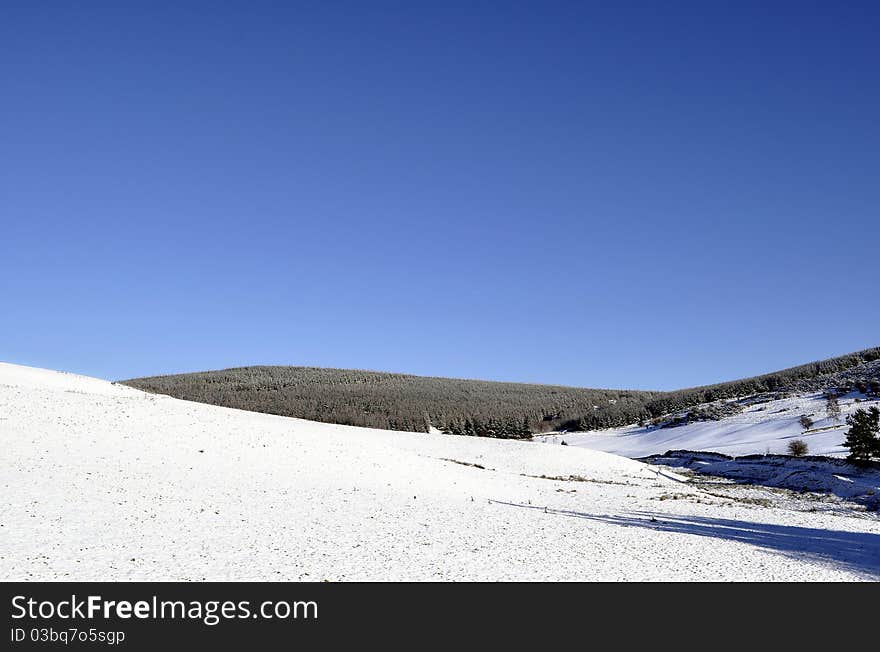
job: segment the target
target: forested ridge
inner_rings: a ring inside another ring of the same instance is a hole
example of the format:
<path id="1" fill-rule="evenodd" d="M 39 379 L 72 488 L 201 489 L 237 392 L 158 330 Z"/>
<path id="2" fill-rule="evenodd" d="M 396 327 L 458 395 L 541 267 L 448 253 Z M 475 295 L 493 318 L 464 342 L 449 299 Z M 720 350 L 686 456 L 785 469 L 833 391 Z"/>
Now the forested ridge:
<path id="1" fill-rule="evenodd" d="M 793 391 L 828 388 L 840 384 L 847 385 L 856 383 L 843 373 L 861 367 L 865 367 L 864 381 L 877 380 L 880 375 L 878 365 L 870 364 L 880 360 L 880 347 L 878 347 L 825 360 L 810 363 L 758 376 L 732 381 L 662 393 L 646 402 L 647 417 L 656 417 L 689 407 L 724 399 L 732 399 L 764 392 Z"/>
<path id="2" fill-rule="evenodd" d="M 584 389 L 560 386 L 452 379 L 368 371 L 303 367 L 255 366 L 197 373 L 134 379 L 124 382 L 140 389 L 204 403 L 326 422 L 386 429 L 427 432 L 431 426 L 455 434 L 507 437 L 527 437 L 533 433 L 551 430 L 589 415 L 589 423 L 596 427 L 619 425 L 637 417 L 646 401 L 659 393 L 618 390 Z"/>
<path id="3" fill-rule="evenodd" d="M 751 394 L 795 388 L 800 383 L 838 382 L 841 373 L 866 365 L 870 378 L 880 374 L 880 348 L 876 348 L 741 380 L 669 392 L 578 388 L 562 386 L 438 378 L 370 371 L 282 366 L 255 366 L 203 372 L 132 379 L 123 383 L 143 390 L 209 404 L 326 422 L 385 429 L 427 432 L 432 427 L 453 434 L 527 439 L 531 434 L 561 429 L 589 430 L 626 425 L 717 400 L 737 398 Z"/>

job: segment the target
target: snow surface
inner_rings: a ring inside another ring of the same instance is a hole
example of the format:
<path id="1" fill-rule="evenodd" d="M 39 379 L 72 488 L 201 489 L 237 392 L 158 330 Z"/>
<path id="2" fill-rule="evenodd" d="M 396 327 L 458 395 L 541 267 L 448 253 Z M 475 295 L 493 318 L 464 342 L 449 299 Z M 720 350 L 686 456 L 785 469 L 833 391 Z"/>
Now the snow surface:
<path id="1" fill-rule="evenodd" d="M 790 456 L 772 455 L 748 456 L 730 459 L 711 453 L 676 451 L 650 458 L 651 463 L 674 468 L 685 468 L 704 475 L 726 478 L 739 482 L 836 496 L 861 504 L 874 511 L 880 508 L 880 469 L 872 466 L 862 467 L 851 464 L 845 460 L 823 457 L 794 458 Z"/>
<path id="2" fill-rule="evenodd" d="M 842 414 L 837 422 L 826 416 L 825 401 L 821 393 L 810 393 L 760 404 L 746 406 L 744 412 L 716 421 L 698 422 L 672 428 L 656 428 L 635 426 L 579 433 L 552 434 L 535 438 L 546 443 L 560 443 L 564 440 L 568 445 L 613 453 L 633 458 L 641 458 L 674 450 L 712 451 L 734 456 L 757 454 L 785 454 L 789 441 L 802 438 L 808 445 L 810 455 L 845 456 L 848 451 L 842 446 L 847 428 L 845 422 L 846 416 L 857 408 L 879 404 L 875 401 L 857 403 L 855 394 L 840 399 Z M 809 431 L 805 431 L 798 421 L 801 415 L 811 416 L 815 423 Z"/>
<path id="3" fill-rule="evenodd" d="M 707 494 L 672 473 L 622 457 L 585 449 L 512 441 L 361 429 L 220 408 L 154 395 L 91 378 L 0 363 L 0 580 L 843 580 L 880 578 L 880 520 L 867 513 L 859 517 L 771 508 L 724 499 L 703 500 Z"/>

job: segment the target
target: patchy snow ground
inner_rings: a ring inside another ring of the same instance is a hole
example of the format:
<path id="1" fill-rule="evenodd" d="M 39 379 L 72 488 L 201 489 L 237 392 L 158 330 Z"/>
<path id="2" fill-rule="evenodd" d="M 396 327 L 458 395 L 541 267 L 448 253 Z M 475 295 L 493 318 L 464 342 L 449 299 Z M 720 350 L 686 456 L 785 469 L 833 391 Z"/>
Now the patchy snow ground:
<path id="1" fill-rule="evenodd" d="M 797 458 L 779 455 L 763 455 L 732 458 L 714 453 L 705 453 L 686 451 L 671 451 L 664 454 L 650 457 L 643 461 L 673 469 L 685 469 L 703 476 L 712 476 L 737 482 L 812 494 L 803 498 L 807 503 L 808 509 L 817 509 L 810 502 L 838 503 L 836 507 L 853 509 L 856 504 L 875 512 L 880 506 L 880 469 L 876 465 L 856 466 L 842 459 L 822 457 Z M 833 496 L 850 502 L 834 501 Z"/>
<path id="2" fill-rule="evenodd" d="M 826 416 L 825 401 L 821 393 L 812 393 L 749 406 L 741 413 L 716 421 L 699 422 L 671 428 L 659 428 L 632 426 L 606 430 L 577 433 L 552 434 L 535 438 L 546 443 L 560 443 L 564 440 L 568 445 L 613 453 L 633 458 L 641 458 L 674 450 L 712 451 L 734 456 L 757 454 L 785 454 L 788 443 L 794 439 L 803 439 L 808 445 L 810 455 L 844 456 L 848 453 L 842 445 L 847 427 L 845 423 L 846 416 L 857 408 L 880 404 L 876 401 L 856 403 L 857 394 L 849 395 L 840 399 L 842 414 L 837 422 Z M 800 415 L 809 415 L 815 424 L 806 432 L 799 422 Z"/>
<path id="3" fill-rule="evenodd" d="M 625 458 L 585 449 L 501 440 L 380 431 L 318 423 L 190 403 L 74 375 L 0 363 L 0 580 L 827 580 L 880 579 L 880 521 L 874 515 L 782 509 L 710 493 L 669 472 Z"/>

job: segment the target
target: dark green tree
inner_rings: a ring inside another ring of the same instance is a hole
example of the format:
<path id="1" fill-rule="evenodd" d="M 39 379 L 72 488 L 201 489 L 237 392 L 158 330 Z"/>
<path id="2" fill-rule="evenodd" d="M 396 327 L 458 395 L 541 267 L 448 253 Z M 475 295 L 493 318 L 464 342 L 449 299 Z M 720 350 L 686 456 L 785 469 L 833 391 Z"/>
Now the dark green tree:
<path id="1" fill-rule="evenodd" d="M 846 441 L 842 444 L 850 450 L 850 454 L 847 459 L 856 462 L 867 462 L 873 457 L 880 457 L 880 409 L 872 407 L 866 410 L 859 409 L 847 418 L 847 423 L 850 427 L 846 434 Z"/>

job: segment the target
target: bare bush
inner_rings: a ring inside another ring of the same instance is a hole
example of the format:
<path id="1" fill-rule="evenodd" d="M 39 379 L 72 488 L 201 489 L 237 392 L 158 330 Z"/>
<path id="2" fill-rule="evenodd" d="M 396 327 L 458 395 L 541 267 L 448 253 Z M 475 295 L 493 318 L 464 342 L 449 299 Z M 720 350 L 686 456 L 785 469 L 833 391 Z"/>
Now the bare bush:
<path id="1" fill-rule="evenodd" d="M 803 439 L 797 439 L 789 442 L 787 448 L 789 454 L 795 457 L 802 457 L 808 454 L 808 445 Z"/>

